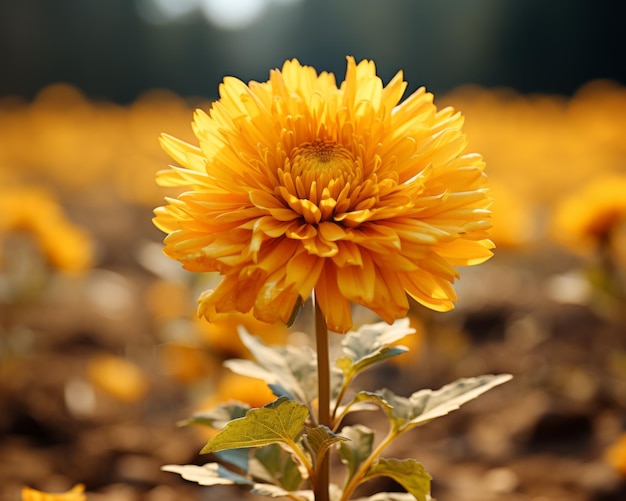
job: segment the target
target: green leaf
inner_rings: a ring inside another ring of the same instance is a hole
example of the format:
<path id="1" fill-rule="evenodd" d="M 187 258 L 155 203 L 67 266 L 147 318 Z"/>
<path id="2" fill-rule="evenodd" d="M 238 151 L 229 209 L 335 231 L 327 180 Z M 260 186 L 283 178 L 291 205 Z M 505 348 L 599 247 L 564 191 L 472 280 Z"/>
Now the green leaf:
<path id="1" fill-rule="evenodd" d="M 364 390 L 361 391 L 354 396 L 352 401 L 345 406 L 342 414 L 345 415 L 356 410 L 361 410 L 362 407 L 370 404 L 374 404 L 380 408 L 393 420 L 393 406 L 383 398 L 383 394 L 392 393 L 388 390 L 384 389 L 377 392 L 372 392 Z M 396 397 L 399 399 L 402 397 Z"/>
<path id="2" fill-rule="evenodd" d="M 194 465 L 166 465 L 161 468 L 164 471 L 178 473 L 182 478 L 205 486 L 216 485 L 253 485 L 253 482 L 247 478 L 231 471 L 224 467 L 216 463 L 208 463 L 202 466 Z"/>
<path id="3" fill-rule="evenodd" d="M 363 479 L 364 482 L 373 478 L 381 476 L 385 476 L 393 479 L 401 485 L 412 495 L 419 501 L 428 501 L 430 497 L 430 488 L 431 476 L 426 472 L 421 464 L 412 459 L 399 460 L 395 459 L 383 459 L 381 458 L 370 467 Z"/>
<path id="4" fill-rule="evenodd" d="M 487 375 L 469 378 L 462 378 L 435 391 L 431 390 L 421 390 L 412 394 L 409 398 L 398 396 L 386 388 L 375 393 L 363 391 L 355 396 L 353 403 L 364 402 L 373 402 L 386 412 L 390 419 L 395 430 L 399 432 L 428 422 L 435 418 L 443 416 L 457 409 L 462 405 L 476 398 L 492 388 L 510 380 L 513 376 L 506 374 L 500 375 Z"/>
<path id="5" fill-rule="evenodd" d="M 307 428 L 306 433 L 306 438 L 307 442 L 316 456 L 319 458 L 323 457 L 326 453 L 329 447 L 336 443 L 347 441 L 347 438 L 338 435 L 334 433 L 327 427 L 323 425 L 319 425 L 314 428 Z"/>
<path id="6" fill-rule="evenodd" d="M 195 424 L 209 426 L 213 428 L 220 429 L 224 427 L 229 421 L 243 417 L 250 409 L 250 405 L 242 402 L 232 401 L 233 402 L 224 403 L 210 410 L 201 411 L 194 414 L 189 418 L 178 423 L 180 425 L 188 425 Z"/>
<path id="7" fill-rule="evenodd" d="M 231 370 L 239 374 L 264 380 L 272 387 L 276 386 L 280 393 L 293 396 L 293 398 L 310 407 L 312 402 L 317 396 L 317 369 L 315 352 L 307 347 L 300 348 L 295 346 L 277 347 L 269 347 L 253 336 L 247 333 L 244 328 L 240 328 L 239 333 L 242 341 L 256 361 L 235 359 L 226 361 L 224 365 Z"/>
<path id="8" fill-rule="evenodd" d="M 271 444 L 257 449 L 251 462 L 250 474 L 257 478 L 267 479 L 270 483 L 280 486 L 288 491 L 294 491 L 299 487 L 303 480 L 297 464 L 289 453 L 284 450 L 279 444 Z M 258 463 L 258 467 L 254 463 L 254 459 Z M 264 471 L 259 471 L 260 466 Z"/>
<path id="9" fill-rule="evenodd" d="M 384 322 L 362 326 L 355 332 L 348 332 L 342 342 L 342 350 L 345 355 L 337 360 L 336 364 L 342 371 L 347 378 L 351 378 L 372 365 L 408 351 L 407 347 L 399 346 L 392 346 L 392 344 L 406 336 L 415 332 L 409 325 L 408 317 L 397 321 L 391 326 Z"/>
<path id="10" fill-rule="evenodd" d="M 242 472 L 249 473 L 249 463 L 250 449 L 229 449 L 221 451 L 215 453 L 215 457 L 217 458 L 217 462 L 227 467 L 232 471 L 236 469 Z"/>
<path id="11" fill-rule="evenodd" d="M 363 461 L 371 455 L 375 434 L 372 430 L 362 425 L 345 426 L 341 431 L 342 436 L 345 436 L 348 440 L 340 444 L 339 453 L 343 463 L 347 465 L 349 469 L 347 481 L 350 481 Z"/>
<path id="12" fill-rule="evenodd" d="M 410 424 L 414 426 L 423 424 L 460 408 L 460 406 L 476 398 L 487 391 L 512 379 L 511 374 L 501 374 L 499 375 L 485 375 L 477 377 L 463 378 L 445 386 L 436 391 L 428 390 L 422 390 L 412 394 L 409 400 L 415 412 L 411 417 Z"/>
<path id="13" fill-rule="evenodd" d="M 244 417 L 230 421 L 221 431 L 211 438 L 201 451 L 202 454 L 228 449 L 251 447 L 258 447 L 274 443 L 281 443 L 292 444 L 303 430 L 305 422 L 309 414 L 307 407 L 297 402 L 283 397 L 261 408 L 249 410 Z"/>

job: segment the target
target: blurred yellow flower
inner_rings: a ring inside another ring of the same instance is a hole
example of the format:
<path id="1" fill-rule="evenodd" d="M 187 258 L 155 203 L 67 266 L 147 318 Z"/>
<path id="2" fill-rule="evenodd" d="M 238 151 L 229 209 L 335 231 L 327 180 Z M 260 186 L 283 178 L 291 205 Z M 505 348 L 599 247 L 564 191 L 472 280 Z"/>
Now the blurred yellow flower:
<path id="1" fill-rule="evenodd" d="M 188 300 L 189 291 L 189 287 L 183 283 L 165 280 L 157 280 L 147 287 L 145 301 L 151 315 L 159 320 L 169 320 L 179 318 L 187 318 L 191 313 Z"/>
<path id="2" fill-rule="evenodd" d="M 22 501 L 86 501 L 86 496 L 84 493 L 85 486 L 81 484 L 76 484 L 71 490 L 64 493 L 55 494 L 43 492 L 27 487 L 22 487 Z"/>
<path id="3" fill-rule="evenodd" d="M 442 98 L 447 103 L 463 110 L 466 120 L 464 129 L 471 140 L 471 148 L 480 152 L 488 162 L 490 183 L 498 181 L 517 194 L 528 207 L 538 204 L 541 211 L 560 198 L 599 176 L 623 172 L 626 155 L 626 143 L 623 138 L 626 127 L 626 87 L 614 82 L 598 80 L 583 85 L 571 98 L 555 95 L 521 94 L 511 89 L 487 89 L 474 86 L 462 86 Z M 498 227 L 494 206 L 494 228 Z"/>
<path id="4" fill-rule="evenodd" d="M 84 230 L 70 222 L 66 217 L 61 207 L 52 195 L 44 189 L 34 187 L 18 186 L 9 186 L 0 191 L 0 244 L 4 235 L 13 231 L 24 231 L 33 235 L 51 266 L 64 272 L 77 272 L 85 270 L 91 266 L 93 257 L 93 250 L 92 241 Z"/>
<path id="5" fill-rule="evenodd" d="M 626 432 L 618 437 L 616 441 L 604 450 L 604 457 L 605 461 L 619 472 L 622 476 L 626 477 Z"/>
<path id="6" fill-rule="evenodd" d="M 131 362 L 119 357 L 111 355 L 98 355 L 89 360 L 87 368 L 87 374 L 90 382 L 96 387 L 108 394 L 122 401 L 131 402 L 139 399 L 144 396 L 148 389 L 148 383 L 145 375 L 140 368 Z"/>
<path id="7" fill-rule="evenodd" d="M 313 293 L 331 330 L 344 333 L 352 327 L 350 302 L 366 306 L 388 322 L 406 315 L 409 307 L 407 293 L 423 305 L 441 312 L 452 309 L 456 296 L 451 284 L 458 276 L 456 265 L 476 265 L 491 257 L 489 234 L 489 201 L 481 155 L 465 153 L 466 141 L 461 129 L 464 118 L 451 108 L 437 110 L 432 95 L 421 88 L 400 102 L 407 85 L 400 72 L 384 87 L 372 61 L 357 62 L 349 56 L 345 81 L 338 87 L 334 75 L 301 65 L 297 60 L 286 61 L 281 70 L 271 70 L 269 81 L 244 83 L 230 76 L 220 87 L 220 97 L 207 114 L 198 109 L 192 127 L 200 144 L 199 148 L 168 135 L 162 135 L 162 145 L 179 165 L 158 174 L 160 185 L 191 188 L 156 211 L 155 224 L 167 234 L 165 253 L 193 272 L 217 271 L 225 277 L 216 288 L 201 295 L 199 313 L 212 321 L 224 313 L 252 311 L 259 320 L 288 322 L 296 308 Z"/>
<path id="8" fill-rule="evenodd" d="M 169 376 L 183 383 L 192 383 L 206 378 L 215 373 L 218 368 L 218 363 L 209 356 L 198 346 L 174 342 L 162 344 L 158 350 L 159 362 Z"/>
<path id="9" fill-rule="evenodd" d="M 404 337 L 393 344 L 397 346 L 403 346 L 409 349 L 408 351 L 398 356 L 391 358 L 390 361 L 394 365 L 407 368 L 412 367 L 416 364 L 424 352 L 426 341 L 426 336 L 427 330 L 424 321 L 416 315 L 410 315 L 410 326 L 414 329 L 413 333 Z"/>
<path id="10" fill-rule="evenodd" d="M 17 182 L 37 179 L 39 183 L 61 189 L 65 195 L 85 204 L 111 204 L 119 207 L 119 202 L 146 204 L 151 207 L 163 200 L 163 190 L 154 184 L 154 165 L 162 164 L 167 158 L 155 138 L 165 126 L 180 137 L 192 139 L 193 135 L 189 129 L 189 114 L 193 108 L 187 101 L 173 93 L 160 90 L 147 91 L 127 107 L 105 101 L 88 99 L 80 90 L 69 84 L 55 83 L 44 87 L 31 102 L 12 97 L 0 97 L 0 136 L 2 140 L 0 151 L 0 181 L 7 177 Z"/>
<path id="11" fill-rule="evenodd" d="M 239 327 L 243 327 L 247 332 L 260 338 L 265 344 L 272 345 L 286 344 L 288 330 L 282 323 L 269 324 L 259 321 L 251 314 L 236 313 L 222 315 L 213 322 L 197 322 L 199 336 L 209 345 L 212 350 L 221 352 L 224 357 L 233 356 L 247 356 L 248 352 L 241 340 L 238 333 Z"/>
<path id="12" fill-rule="evenodd" d="M 510 187 L 505 184 L 490 182 L 494 200 L 492 208 L 492 216 L 493 228 L 491 231 L 491 238 L 499 248 L 516 248 L 528 244 L 533 238 L 534 226 L 532 205 L 522 197 L 518 195 L 512 186 Z"/>
<path id="13" fill-rule="evenodd" d="M 588 254 L 594 251 L 601 245 L 624 245 L 623 239 L 618 238 L 618 233 L 626 229 L 626 176 L 617 176 L 613 175 L 598 179 L 559 203 L 555 211 L 551 226 L 551 233 L 556 241 L 577 253 Z M 626 245 L 619 251 L 612 250 L 615 256 L 622 255 L 622 259 L 626 259 Z"/>
<path id="14" fill-rule="evenodd" d="M 259 408 L 277 398 L 263 380 L 249 377 L 230 372 L 226 372 L 219 376 L 219 382 L 214 393 L 209 396 L 199 407 L 209 409 L 221 403 L 229 401 L 237 401 L 246 403 L 255 408 Z"/>

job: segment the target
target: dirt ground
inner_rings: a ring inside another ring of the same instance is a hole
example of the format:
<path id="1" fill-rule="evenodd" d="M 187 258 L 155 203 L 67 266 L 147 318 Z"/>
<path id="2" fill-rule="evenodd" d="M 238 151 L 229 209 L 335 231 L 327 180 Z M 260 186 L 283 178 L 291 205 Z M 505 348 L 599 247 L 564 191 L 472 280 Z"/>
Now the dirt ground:
<path id="1" fill-rule="evenodd" d="M 436 501 L 621 501 L 626 499 L 626 480 L 606 459 L 606 450 L 618 441 L 626 426 L 626 334 L 623 321 L 595 307 L 574 292 L 580 284 L 568 274 L 580 264 L 560 251 L 543 246 L 532 249 L 499 251 L 491 262 L 463 273 L 458 285 L 459 307 L 451 314 L 434 314 L 416 306 L 414 314 L 425 328 L 412 358 L 371 371 L 359 381 L 371 390 L 384 386 L 405 395 L 422 388 L 437 388 L 459 377 L 493 373 L 512 373 L 515 379 L 446 416 L 410 433 L 401 444 L 393 445 L 385 456 L 412 457 L 422 462 L 433 477 L 432 492 Z M 160 322 L 148 306 L 147 293 L 160 278 L 139 254 L 144 242 L 159 244 L 161 236 L 151 225 L 149 208 L 109 207 L 106 218 L 84 208 L 77 218 L 90 219 L 101 246 L 97 266 L 82 277 L 50 276 L 36 295 L 0 304 L 0 459 L 0 500 L 18 501 L 21 485 L 48 491 L 63 491 L 80 482 L 86 485 L 88 501 L 203 501 L 250 498 L 246 492 L 234 487 L 200 487 L 159 469 L 162 465 L 206 462 L 198 453 L 207 438 L 198 428 L 177 426 L 177 422 L 192 413 L 221 372 L 214 370 L 189 383 L 163 369 L 157 350 L 165 343 Z M 139 368 L 147 389 L 140 396 L 122 395 L 95 385 L 88 373 L 88 362 L 102 353 L 131 360 Z M 357 415 L 371 428 L 383 426 L 380 414 Z M 395 490 L 395 485 L 380 483 L 362 491 Z M 200 348 L 213 357 L 211 345 Z"/>

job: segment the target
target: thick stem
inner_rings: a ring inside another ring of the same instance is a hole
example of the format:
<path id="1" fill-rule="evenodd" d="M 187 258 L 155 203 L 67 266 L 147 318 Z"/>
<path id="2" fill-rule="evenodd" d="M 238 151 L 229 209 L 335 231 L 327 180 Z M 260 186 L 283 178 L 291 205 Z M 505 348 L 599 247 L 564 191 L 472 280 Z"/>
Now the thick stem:
<path id="1" fill-rule="evenodd" d="M 319 306 L 318 302 L 314 296 L 315 314 L 315 330 L 317 354 L 318 388 L 318 423 L 332 429 L 330 410 L 330 372 L 329 339 L 328 331 L 324 315 Z M 320 464 L 320 469 L 317 473 L 314 489 L 315 497 L 315 501 L 329 501 L 329 458 L 327 453 Z"/>

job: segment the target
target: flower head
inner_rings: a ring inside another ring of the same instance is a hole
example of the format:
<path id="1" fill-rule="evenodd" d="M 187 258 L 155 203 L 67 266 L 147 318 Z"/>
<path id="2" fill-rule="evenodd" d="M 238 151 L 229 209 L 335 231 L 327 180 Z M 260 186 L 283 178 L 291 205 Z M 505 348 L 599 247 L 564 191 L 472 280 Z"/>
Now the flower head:
<path id="1" fill-rule="evenodd" d="M 220 284 L 200 297 L 199 313 L 211 321 L 222 313 L 251 311 L 260 321 L 290 320 L 293 310 L 314 292 L 331 330 L 345 333 L 352 325 L 350 302 L 366 306 L 389 322 L 406 315 L 409 307 L 407 294 L 428 307 L 441 312 L 451 309 L 456 296 L 451 284 L 458 275 L 455 265 L 474 265 L 489 259 L 492 245 L 487 234 L 490 202 L 485 184 L 484 163 L 479 155 L 465 153 L 466 141 L 461 129 L 463 117 L 450 108 L 436 110 L 432 95 L 421 88 L 400 102 L 407 85 L 400 72 L 384 87 L 371 61 L 356 62 L 349 56 L 345 81 L 338 87 L 333 74 L 317 71 L 294 60 L 285 62 L 281 70 L 271 70 L 269 81 L 244 83 L 229 76 L 220 87 L 220 97 L 208 112 L 196 111 L 193 126 L 199 148 L 164 134 L 161 144 L 179 165 L 160 173 L 157 181 L 166 186 L 187 186 L 191 188 L 156 211 L 155 224 L 167 234 L 165 253 L 193 272 L 217 271 L 224 277 Z"/>

